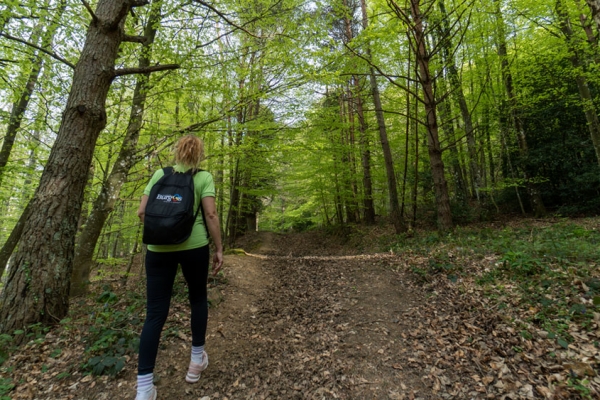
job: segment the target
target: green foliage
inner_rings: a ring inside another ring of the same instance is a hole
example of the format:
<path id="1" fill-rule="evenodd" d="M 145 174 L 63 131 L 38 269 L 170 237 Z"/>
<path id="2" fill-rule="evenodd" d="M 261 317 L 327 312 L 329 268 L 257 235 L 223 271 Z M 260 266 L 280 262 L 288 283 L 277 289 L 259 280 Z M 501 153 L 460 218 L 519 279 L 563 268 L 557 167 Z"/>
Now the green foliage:
<path id="1" fill-rule="evenodd" d="M 2 365 L 8 358 L 10 353 L 12 349 L 13 338 L 11 335 L 5 334 L 0 334 L 0 365 Z"/>
<path id="2" fill-rule="evenodd" d="M 527 277 L 538 274 L 543 271 L 543 266 L 539 259 L 531 257 L 522 252 L 507 251 L 500 260 L 502 264 L 500 269 L 510 275 L 517 277 Z"/>
<path id="3" fill-rule="evenodd" d="M 88 334 L 86 338 L 86 353 L 90 357 L 82 368 L 96 375 L 108 375 L 115 376 L 122 370 L 125 364 L 125 355 L 135 353 L 139 346 L 139 326 L 142 322 L 137 312 L 142 306 L 139 299 L 124 309 L 117 309 L 118 297 L 107 287 L 97 299 L 97 303 L 102 304 L 102 309 L 90 315 Z"/>
<path id="4" fill-rule="evenodd" d="M 9 393 L 13 390 L 15 386 L 10 379 L 6 378 L 0 378 L 0 400 L 11 400 L 11 397 L 6 395 Z"/>

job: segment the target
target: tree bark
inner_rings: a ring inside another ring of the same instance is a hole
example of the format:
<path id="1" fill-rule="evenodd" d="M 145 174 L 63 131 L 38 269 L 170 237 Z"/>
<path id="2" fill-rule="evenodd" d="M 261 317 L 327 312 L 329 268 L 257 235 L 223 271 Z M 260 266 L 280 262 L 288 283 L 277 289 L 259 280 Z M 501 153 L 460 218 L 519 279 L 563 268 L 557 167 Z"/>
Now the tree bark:
<path id="1" fill-rule="evenodd" d="M 377 80 L 375 74 L 374 67 L 369 67 L 369 79 L 371 91 L 371 95 L 373 99 L 380 141 L 384 157 L 384 161 L 386 172 L 390 213 L 390 218 L 397 234 L 399 234 L 406 231 L 406 226 L 403 215 L 401 212 L 398 198 L 397 183 L 395 172 L 393 157 L 389 143 L 383 110 Z M 368 18 L 365 0 L 361 0 L 362 21 L 363 29 L 367 29 L 368 25 Z M 371 61 L 371 55 L 370 46 L 368 45 L 366 50 L 367 58 Z"/>
<path id="2" fill-rule="evenodd" d="M 99 0 L 95 14 L 97 18 L 91 22 L 80 58 L 75 68 L 71 89 L 63 115 L 56 141 L 51 151 L 37 190 L 31 202 L 32 211 L 25 220 L 20 245 L 9 271 L 5 288 L 1 295 L 0 332 L 9 333 L 35 323 L 56 323 L 67 314 L 69 288 L 78 218 L 81 210 L 84 189 L 97 138 L 106 123 L 105 101 L 115 74 L 115 62 L 124 34 L 124 23 L 133 0 Z"/>
<path id="3" fill-rule="evenodd" d="M 434 94 L 432 78 L 430 73 L 429 60 L 430 57 L 427 51 L 423 23 L 423 17 L 420 10 L 420 0 L 410 0 L 411 15 L 413 20 L 412 29 L 416 59 L 419 69 L 419 74 L 418 79 L 422 87 L 423 93 L 423 102 L 426 114 L 427 138 L 428 149 L 436 199 L 438 228 L 443 231 L 447 231 L 452 229 L 453 225 L 448 192 L 441 147 L 439 140 L 436 105 Z"/>
<path id="4" fill-rule="evenodd" d="M 138 75 L 134 91 L 129 121 L 125 137 L 114 165 L 107 179 L 103 184 L 100 194 L 95 201 L 91 212 L 78 239 L 75 251 L 73 272 L 71 278 L 70 296 L 77 296 L 85 294 L 87 290 L 91 268 L 93 264 L 93 254 L 103 227 L 108 217 L 114 208 L 122 185 L 126 182 L 129 171 L 136 162 L 135 153 L 143 120 L 144 111 L 149 85 L 150 73 Z M 160 21 L 162 0 L 155 0 L 152 5 L 152 9 L 144 31 L 145 40 L 141 50 L 141 55 L 137 65 L 141 68 L 145 68 L 151 65 L 152 47 Z"/>

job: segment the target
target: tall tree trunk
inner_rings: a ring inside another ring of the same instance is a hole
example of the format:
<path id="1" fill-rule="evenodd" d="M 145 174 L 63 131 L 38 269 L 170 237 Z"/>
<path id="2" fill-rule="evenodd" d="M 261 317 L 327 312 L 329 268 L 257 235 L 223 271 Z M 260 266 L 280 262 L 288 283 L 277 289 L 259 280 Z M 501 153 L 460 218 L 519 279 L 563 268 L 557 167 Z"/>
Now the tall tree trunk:
<path id="1" fill-rule="evenodd" d="M 150 73 L 138 75 L 133 95 L 132 105 L 127 130 L 118 155 L 113 167 L 108 177 L 104 182 L 100 193 L 95 201 L 91 212 L 78 239 L 74 259 L 70 293 L 72 297 L 86 294 L 92 265 L 94 251 L 103 227 L 109 215 L 114 208 L 121 188 L 127 179 L 129 171 L 136 161 L 135 153 L 143 120 L 144 111 L 149 85 L 148 85 Z M 144 30 L 144 41 L 138 63 L 139 68 L 148 68 L 151 64 L 152 47 L 160 21 L 162 0 L 155 0 L 152 5 L 152 9 Z"/>
<path id="2" fill-rule="evenodd" d="M 434 95 L 432 78 L 430 72 L 429 62 L 430 56 L 426 48 L 426 41 L 423 24 L 423 17 L 420 10 L 420 0 L 410 0 L 411 17 L 413 21 L 411 33 L 414 39 L 413 43 L 415 51 L 417 63 L 419 67 L 419 74 L 418 79 L 422 87 L 423 93 L 423 102 L 426 114 L 427 138 L 428 149 L 436 199 L 438 228 L 443 231 L 451 230 L 453 226 L 447 183 L 446 181 L 438 130 L 436 104 Z"/>
<path id="3" fill-rule="evenodd" d="M 364 222 L 367 224 L 375 224 L 375 212 L 373 198 L 373 194 L 371 170 L 371 164 L 370 141 L 368 136 L 367 125 L 364 114 L 360 83 L 357 76 L 354 80 L 356 96 L 355 97 L 357 112 L 359 122 L 360 142 L 362 153 L 363 180 L 364 194 L 364 199 L 363 203 L 364 211 Z"/>
<path id="4" fill-rule="evenodd" d="M 35 323 L 56 323 L 68 313 L 68 299 L 76 230 L 83 200 L 83 193 L 97 138 L 106 123 L 105 101 L 111 84 L 116 75 L 115 63 L 124 34 L 124 24 L 130 8 L 138 3 L 132 0 L 99 0 L 88 30 L 84 46 L 74 72 L 72 85 L 56 140 L 40 180 L 40 184 L 31 202 L 32 211 L 25 221 L 19 248 L 9 269 L 5 288 L 1 295 L 0 332 L 9 333 Z"/>
<path id="5" fill-rule="evenodd" d="M 500 5 L 500 0 L 494 0 L 496 6 L 495 15 L 497 26 L 498 54 L 500 59 L 502 75 L 507 98 L 510 118 L 518 140 L 519 150 L 524 163 L 527 163 L 529 153 L 526 134 L 521 120 L 518 114 L 518 106 L 508 59 L 505 28 L 504 22 Z M 545 207 L 536 184 L 531 181 L 526 165 L 524 165 L 523 172 L 523 176 L 535 216 L 540 217 L 546 215 Z"/>
<path id="6" fill-rule="evenodd" d="M 406 226 L 403 215 L 401 212 L 398 197 L 397 184 L 392 153 L 390 148 L 382 105 L 377 81 L 374 69 L 371 65 L 369 69 L 369 78 L 371 93 L 373 100 L 378 128 L 380 141 L 383 153 L 386 172 L 388 192 L 388 199 L 390 211 L 390 218 L 397 234 L 399 234 L 406 231 Z M 367 29 L 369 23 L 368 18 L 365 0 L 361 0 L 362 21 L 363 29 Z M 371 60 L 371 54 L 370 45 L 367 45 L 366 53 L 368 60 Z"/>
<path id="7" fill-rule="evenodd" d="M 565 36 L 566 43 L 571 54 L 570 59 L 576 74 L 576 81 L 589 131 L 597 158 L 598 163 L 600 166 L 600 123 L 594 102 L 594 100 L 585 75 L 585 66 L 578 53 L 573 31 L 566 7 L 562 0 L 556 0 L 555 9 L 558 16 L 561 30 Z"/>
<path id="8" fill-rule="evenodd" d="M 475 136 L 471 113 L 467 104 L 458 70 L 455 62 L 452 56 L 453 52 L 451 43 L 452 33 L 449 26 L 448 15 L 445 7 L 444 0 L 439 0 L 439 5 L 442 16 L 441 27 L 442 27 L 440 40 L 442 44 L 442 53 L 447 69 L 453 95 L 459 107 L 464 125 L 469 157 L 469 171 L 471 175 L 472 189 L 477 200 L 480 201 L 480 189 L 482 186 L 482 182 L 481 172 L 478 161 Z"/>
<path id="9" fill-rule="evenodd" d="M 32 60 L 32 66 L 28 76 L 27 82 L 17 102 L 13 103 L 6 132 L 0 151 L 0 187 L 2 184 L 6 166 L 8 162 L 14 143 L 24 115 L 38 80 L 40 72 L 43 68 L 45 56 L 39 50 Z M 59 25 L 59 22 L 66 7 L 66 2 L 62 0 L 55 14 L 42 35 L 41 43 L 41 47 L 45 49 L 51 47 L 53 39 Z"/>
<path id="10" fill-rule="evenodd" d="M 362 154 L 361 161 L 363 169 L 363 188 L 364 192 L 363 203 L 363 216 L 366 224 L 373 224 L 375 221 L 375 213 L 373 199 L 371 168 L 370 143 L 368 136 L 366 121 L 364 115 L 363 107 L 362 90 L 359 77 L 355 74 L 351 78 L 354 93 L 352 93 L 352 88 L 349 88 L 349 109 L 355 109 L 358 118 L 359 140 Z M 347 11 L 344 19 L 345 25 L 346 43 L 349 44 L 353 38 L 350 16 L 352 15 L 351 11 L 348 7 L 347 1 L 343 0 L 343 4 Z"/>
<path id="11" fill-rule="evenodd" d="M 348 223 L 355 223 L 358 206 L 355 202 L 355 190 L 353 186 L 354 176 L 354 170 L 352 164 L 352 158 L 353 144 L 351 140 L 351 133 L 349 132 L 352 128 L 351 121 L 352 116 L 347 108 L 349 105 L 346 99 L 346 88 L 341 88 L 338 98 L 339 108 L 339 123 L 340 127 L 337 145 L 333 148 L 339 148 L 340 156 L 339 158 L 341 170 L 340 171 L 341 191 L 339 192 L 345 212 L 345 218 Z"/>
<path id="12" fill-rule="evenodd" d="M 452 119 L 451 107 L 450 103 L 446 98 L 440 102 L 440 114 L 442 123 L 441 127 L 445 133 L 449 143 L 448 147 L 450 151 L 450 164 L 456 187 L 456 193 L 459 203 L 465 205 L 468 197 L 468 192 L 461 164 L 460 163 L 460 158 L 457 146 L 457 141 L 454 126 Z"/>

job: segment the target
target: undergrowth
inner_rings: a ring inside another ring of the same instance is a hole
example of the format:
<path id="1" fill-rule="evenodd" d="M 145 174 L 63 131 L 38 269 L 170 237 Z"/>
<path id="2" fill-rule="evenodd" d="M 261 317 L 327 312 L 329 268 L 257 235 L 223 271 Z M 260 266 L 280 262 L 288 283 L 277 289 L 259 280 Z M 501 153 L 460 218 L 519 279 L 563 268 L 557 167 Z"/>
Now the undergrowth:
<path id="1" fill-rule="evenodd" d="M 417 233 L 413 238 L 401 237 L 390 249 L 399 253 L 410 253 L 427 258 L 428 264 L 413 265 L 412 270 L 419 279 L 426 281 L 432 276 L 443 274 L 453 281 L 463 278 L 473 279 L 483 290 L 486 296 L 496 300 L 498 309 L 513 307 L 515 312 L 524 322 L 543 332 L 565 350 L 574 339 L 569 333 L 570 325 L 575 324 L 584 330 L 591 330 L 595 326 L 594 313 L 600 313 L 600 274 L 597 267 L 600 256 L 600 232 L 597 227 L 586 227 L 568 221 L 543 226 L 507 227 L 500 230 L 488 227 L 478 229 L 470 228 L 458 228 L 454 231 L 443 235 L 435 232 Z M 521 334 L 526 337 L 532 334 L 525 329 Z"/>
<path id="2" fill-rule="evenodd" d="M 126 300 L 122 301 L 115 292 L 107 285 L 95 301 L 102 305 L 88 316 L 88 333 L 85 338 L 87 360 L 82 366 L 83 370 L 96 375 L 109 375 L 114 376 L 120 372 L 125 365 L 125 356 L 137 352 L 139 347 L 139 331 L 143 321 L 140 317 L 139 311 L 144 309 L 144 298 L 134 293 L 129 293 Z"/>

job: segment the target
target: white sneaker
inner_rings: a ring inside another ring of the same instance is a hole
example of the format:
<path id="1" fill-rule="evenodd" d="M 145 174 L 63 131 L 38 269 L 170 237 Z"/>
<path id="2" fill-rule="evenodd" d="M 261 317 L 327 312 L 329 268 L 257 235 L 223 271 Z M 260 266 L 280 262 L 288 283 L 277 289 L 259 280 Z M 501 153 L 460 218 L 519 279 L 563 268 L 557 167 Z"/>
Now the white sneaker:
<path id="1" fill-rule="evenodd" d="M 202 355 L 202 360 L 200 364 L 197 364 L 190 361 L 189 367 L 186 376 L 186 381 L 189 383 L 197 383 L 200 378 L 202 370 L 203 372 L 207 368 L 208 364 L 208 356 L 205 350 Z"/>
<path id="2" fill-rule="evenodd" d="M 142 393 L 138 392 L 137 393 L 135 400 L 156 400 L 157 398 L 157 393 L 156 386 L 152 385 L 151 389 L 147 391 Z"/>

